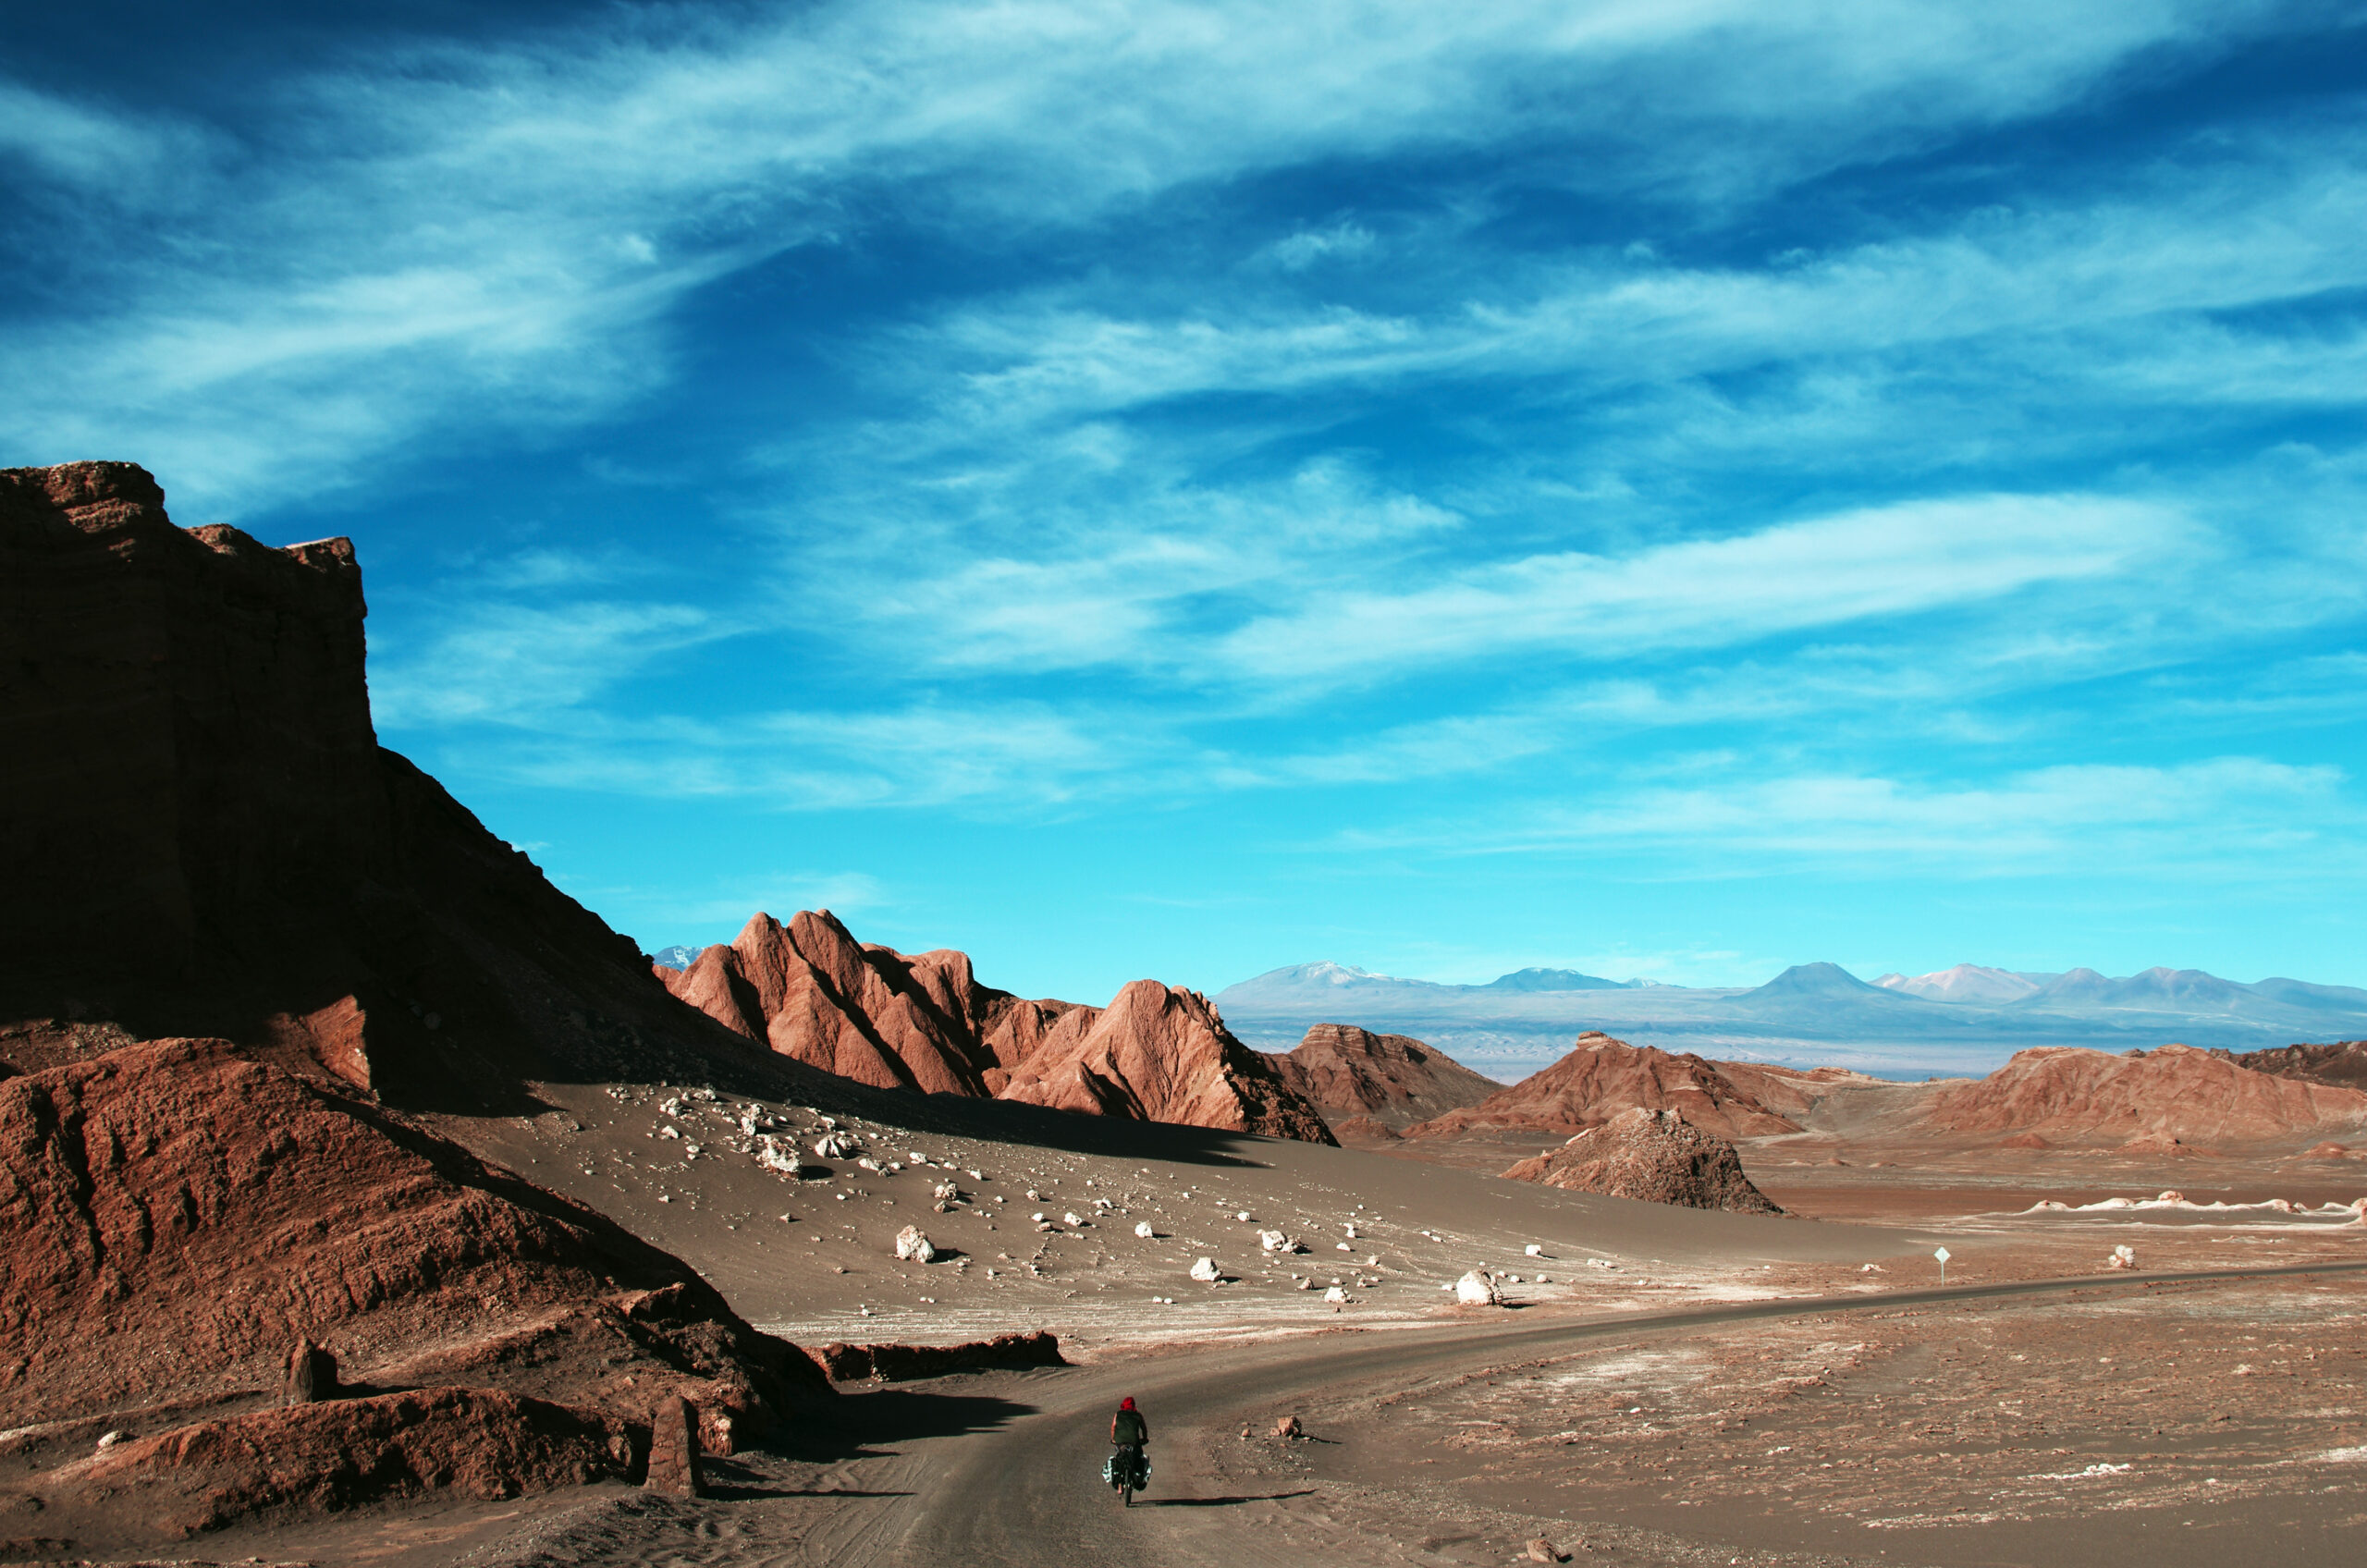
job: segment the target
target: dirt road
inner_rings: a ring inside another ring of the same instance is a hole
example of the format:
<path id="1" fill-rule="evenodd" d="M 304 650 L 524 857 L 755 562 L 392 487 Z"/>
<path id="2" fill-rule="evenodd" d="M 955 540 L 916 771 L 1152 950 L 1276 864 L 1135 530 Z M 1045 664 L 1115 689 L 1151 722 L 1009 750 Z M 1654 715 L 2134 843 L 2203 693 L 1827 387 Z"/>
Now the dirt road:
<path id="1" fill-rule="evenodd" d="M 2138 1294 L 2151 1284 L 2361 1271 L 2367 1264 L 2333 1264 L 2287 1268 L 2158 1274 L 2107 1282 L 2092 1277 L 1834 1298 L 1753 1303 L 1636 1317 L 1466 1326 L 1285 1342 L 1077 1369 L 1027 1379 L 1025 1412 L 950 1440 L 914 1441 L 889 1476 L 869 1473 L 875 1490 L 902 1492 L 805 1539 L 806 1561 L 865 1568 L 874 1563 L 940 1568 L 948 1564 L 1205 1565 L 1219 1568 L 1304 1562 L 1323 1533 L 1335 1555 L 1348 1522 L 1327 1513 L 1314 1488 L 1288 1483 L 1245 1489 L 1222 1485 L 1213 1458 L 1241 1443 L 1240 1430 L 1321 1393 L 1333 1403 L 1363 1383 L 1397 1390 L 1426 1378 L 1577 1348 L 1588 1340 L 1765 1319 L 2107 1290 Z M 1098 1479 L 1106 1447 L 1100 1417 L 1124 1392 L 1135 1395 L 1154 1421 L 1156 1476 L 1149 1496 L 1128 1512 Z M 1346 1561 L 1439 1562 L 1423 1546 L 1357 1536 Z"/>

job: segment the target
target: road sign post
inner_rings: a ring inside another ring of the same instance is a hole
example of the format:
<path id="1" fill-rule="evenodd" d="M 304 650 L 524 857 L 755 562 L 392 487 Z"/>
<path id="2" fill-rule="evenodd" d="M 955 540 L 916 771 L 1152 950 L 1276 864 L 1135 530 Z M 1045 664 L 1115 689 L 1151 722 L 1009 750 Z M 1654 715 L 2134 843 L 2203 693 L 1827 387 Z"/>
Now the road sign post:
<path id="1" fill-rule="evenodd" d="M 1935 1250 L 1934 1256 L 1940 1266 L 1941 1275 L 1941 1283 L 1944 1286 L 1946 1282 L 1946 1265 L 1952 1256 L 1946 1247 L 1943 1246 Z"/>

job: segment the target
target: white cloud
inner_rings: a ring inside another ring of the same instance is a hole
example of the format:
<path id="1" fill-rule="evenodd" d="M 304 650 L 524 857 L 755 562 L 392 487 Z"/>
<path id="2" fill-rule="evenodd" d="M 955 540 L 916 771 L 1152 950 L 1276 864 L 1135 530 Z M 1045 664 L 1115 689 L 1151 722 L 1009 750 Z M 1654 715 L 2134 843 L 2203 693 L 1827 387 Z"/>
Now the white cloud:
<path id="1" fill-rule="evenodd" d="M 2299 855 L 2326 853 L 2333 843 L 2349 841 L 2361 817 L 2339 768 L 2231 755 L 2167 766 L 2074 764 L 2027 770 L 1988 786 L 1932 785 L 1867 774 L 1735 775 L 1722 767 L 1714 783 L 1602 790 L 1591 802 L 1540 812 L 1525 827 L 1465 840 L 1493 852 L 1559 845 L 1681 846 L 1730 873 L 1798 856 L 1870 870 L 1943 863 L 1960 875 L 2006 875 L 2110 866 L 2121 870 L 2213 865 L 2251 876 L 2290 876 Z"/>
<path id="2" fill-rule="evenodd" d="M 423 432 L 567 423 L 610 411 L 670 375 L 663 319 L 691 291 L 759 256 L 835 239 L 876 198 L 914 219 L 1026 227 L 1079 220 L 1145 194 L 1321 157 L 1487 141 L 1527 129 L 1548 101 L 1565 129 L 1613 139 L 1624 154 L 1588 162 L 1605 178 L 1728 196 L 1950 126 L 1992 122 L 2072 100 L 2133 53 L 2219 42 L 2275 20 L 2268 5 L 2157 1 L 2068 14 L 2033 0 L 1965 7 L 1897 0 L 1788 9 L 1725 1 L 1488 6 L 1001 3 L 983 8 L 926 0 L 849 1 L 725 18 L 625 12 L 509 42 L 385 53 L 298 80 L 258 82 L 240 141 L 0 83 L 0 141 L 70 189 L 71 244 L 20 231 L 78 266 L 81 318 L 0 335 L 14 373 L 0 405 L 15 459 L 135 454 L 218 515 L 347 482 Z M 1378 327 L 1349 319 L 1297 334 L 1332 356 Z"/>
<path id="3" fill-rule="evenodd" d="M 490 722 L 582 723 L 567 711 L 668 653 L 731 633 L 706 611 L 685 605 L 581 602 L 546 608 L 497 601 L 478 601 L 448 608 L 433 643 L 419 648 L 373 646 L 371 683 L 373 708 L 378 724 L 396 729 Z"/>
<path id="4" fill-rule="evenodd" d="M 1257 620 L 1223 641 L 1220 658 L 1234 672 L 1302 680 L 1548 647 L 1606 662 L 1667 647 L 1729 647 L 1776 633 L 1975 603 L 2044 582 L 2110 576 L 2147 551 L 2191 548 L 2194 534 L 2180 518 L 2157 508 L 2099 497 L 1995 496 L 1875 508 L 1731 537 L 1659 545 L 1621 558 L 1565 551 L 1459 573 L 1435 586 L 1339 595 L 1306 612 Z"/>

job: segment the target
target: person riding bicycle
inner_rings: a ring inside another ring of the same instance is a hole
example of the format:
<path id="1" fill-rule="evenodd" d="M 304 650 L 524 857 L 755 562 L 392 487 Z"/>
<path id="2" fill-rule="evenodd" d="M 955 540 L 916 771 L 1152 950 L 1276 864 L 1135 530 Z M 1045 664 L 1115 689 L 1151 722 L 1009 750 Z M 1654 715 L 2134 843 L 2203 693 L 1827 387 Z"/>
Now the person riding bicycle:
<path id="1" fill-rule="evenodd" d="M 1112 1420 L 1110 1439 L 1124 1467 L 1119 1472 L 1121 1476 L 1136 1477 L 1134 1487 L 1126 1489 L 1137 1489 L 1146 1469 L 1142 1452 L 1148 1439 L 1147 1423 L 1137 1408 L 1134 1397 L 1125 1396 Z"/>

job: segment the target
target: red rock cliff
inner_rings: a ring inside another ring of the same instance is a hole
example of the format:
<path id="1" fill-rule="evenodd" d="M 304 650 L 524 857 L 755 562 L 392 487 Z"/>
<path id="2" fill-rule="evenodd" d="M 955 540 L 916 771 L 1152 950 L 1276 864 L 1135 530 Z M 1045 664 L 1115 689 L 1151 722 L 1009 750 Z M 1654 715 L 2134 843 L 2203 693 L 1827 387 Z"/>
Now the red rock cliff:
<path id="1" fill-rule="evenodd" d="M 290 1061 L 307 1060 L 406 1103 L 464 1109 L 502 1102 L 522 1078 L 693 1070 L 745 1049 L 664 994 L 633 943 L 563 895 L 418 768 L 376 744 L 367 700 L 362 578 L 346 540 L 270 549 L 234 529 L 174 527 L 153 479 L 129 463 L 0 471 L 0 1060 L 19 1071 L 76 1060 L 129 1037 L 222 1035 Z"/>

